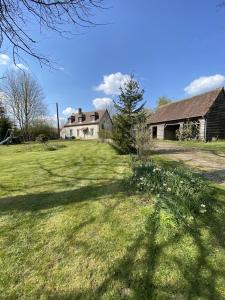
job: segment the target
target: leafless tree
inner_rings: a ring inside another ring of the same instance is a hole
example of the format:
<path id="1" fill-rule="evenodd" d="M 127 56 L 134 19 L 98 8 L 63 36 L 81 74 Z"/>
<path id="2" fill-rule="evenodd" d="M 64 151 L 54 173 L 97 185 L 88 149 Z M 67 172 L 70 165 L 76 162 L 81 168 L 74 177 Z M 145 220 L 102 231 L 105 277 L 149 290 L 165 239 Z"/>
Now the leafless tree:
<path id="1" fill-rule="evenodd" d="M 95 25 L 91 20 L 93 9 L 102 7 L 104 0 L 0 0 L 0 48 L 2 48 L 5 39 L 9 41 L 12 46 L 14 63 L 21 57 L 19 53 L 23 52 L 36 58 L 42 64 L 46 64 L 51 65 L 49 59 L 45 56 L 40 54 L 35 47 L 37 42 L 31 34 L 30 30 L 31 22 L 40 28 L 40 32 L 44 29 L 49 29 L 58 33 L 61 34 L 65 33 L 64 28 L 65 25 L 72 24 L 78 27 L 81 26 L 91 26 Z"/>
<path id="2" fill-rule="evenodd" d="M 146 162 L 149 160 L 150 154 L 154 147 L 154 142 L 152 138 L 151 137 L 149 129 L 147 123 L 147 115 L 146 118 L 142 119 L 137 123 L 135 133 L 135 139 L 137 154 L 140 160 L 145 163 Z"/>
<path id="3" fill-rule="evenodd" d="M 41 116 L 45 113 L 45 106 L 43 102 L 44 97 L 42 90 L 36 80 L 32 78 L 30 74 L 23 71 L 18 71 L 14 72 L 9 72 L 7 75 L 2 87 L 2 91 L 4 92 L 5 100 L 5 104 L 8 112 L 13 118 L 16 124 L 21 130 L 24 140 L 29 140 L 29 128 L 31 123 L 36 119 Z"/>

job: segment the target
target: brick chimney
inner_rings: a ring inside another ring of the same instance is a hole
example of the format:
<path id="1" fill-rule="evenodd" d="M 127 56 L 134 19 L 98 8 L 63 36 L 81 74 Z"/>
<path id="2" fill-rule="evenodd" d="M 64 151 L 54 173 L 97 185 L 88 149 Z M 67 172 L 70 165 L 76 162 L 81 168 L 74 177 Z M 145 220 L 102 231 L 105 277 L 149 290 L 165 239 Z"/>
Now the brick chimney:
<path id="1" fill-rule="evenodd" d="M 79 115 L 82 114 L 82 109 L 80 108 L 78 108 L 78 113 Z"/>

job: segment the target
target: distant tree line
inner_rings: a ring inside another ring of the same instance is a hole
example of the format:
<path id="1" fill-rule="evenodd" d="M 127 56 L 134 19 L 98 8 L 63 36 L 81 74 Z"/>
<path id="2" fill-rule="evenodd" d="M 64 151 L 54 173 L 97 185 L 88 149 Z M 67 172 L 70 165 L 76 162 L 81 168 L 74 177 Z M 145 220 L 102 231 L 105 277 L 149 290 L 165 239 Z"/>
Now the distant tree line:
<path id="1" fill-rule="evenodd" d="M 2 100 L 0 100 L 0 141 L 4 139 L 8 131 L 8 130 L 12 128 L 12 124 L 8 117 L 7 117 L 4 106 Z"/>
<path id="2" fill-rule="evenodd" d="M 37 81 L 28 72 L 20 71 L 13 72 L 11 71 L 6 74 L 2 83 L 1 89 L 0 116 L 0 141 L 5 137 L 8 130 L 12 128 L 14 129 L 14 135 L 18 136 L 24 141 L 34 140 L 41 134 L 46 135 L 49 139 L 53 139 L 57 138 L 57 131 L 55 127 L 51 125 L 45 117 L 46 111 L 43 92 Z"/>
<path id="3" fill-rule="evenodd" d="M 156 108 L 158 108 L 167 104 L 168 104 L 172 103 L 172 100 L 164 96 L 160 96 L 162 97 L 159 97 L 157 101 L 157 105 Z"/>

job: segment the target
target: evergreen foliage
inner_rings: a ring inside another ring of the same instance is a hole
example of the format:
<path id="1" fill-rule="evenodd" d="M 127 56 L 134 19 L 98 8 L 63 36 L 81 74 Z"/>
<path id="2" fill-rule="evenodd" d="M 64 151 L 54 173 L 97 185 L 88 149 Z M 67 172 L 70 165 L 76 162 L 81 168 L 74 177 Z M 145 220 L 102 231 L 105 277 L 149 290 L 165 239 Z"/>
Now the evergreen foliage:
<path id="1" fill-rule="evenodd" d="M 131 76 L 130 80 L 125 83 L 124 86 L 120 88 L 121 93 L 118 98 L 114 103 L 117 114 L 114 118 L 114 122 L 113 139 L 115 146 L 120 149 L 121 153 L 126 154 L 133 153 L 136 151 L 135 142 L 135 127 L 139 121 L 145 119 L 145 113 L 143 109 L 145 104 L 143 101 L 144 90 L 140 88 L 139 83 L 135 80 L 133 76 Z"/>
<path id="2" fill-rule="evenodd" d="M 6 115 L 5 111 L 3 107 L 3 104 L 2 106 L 0 102 L 0 141 L 4 139 L 6 134 L 8 130 L 9 129 L 13 126 L 12 125 L 9 119 Z"/>

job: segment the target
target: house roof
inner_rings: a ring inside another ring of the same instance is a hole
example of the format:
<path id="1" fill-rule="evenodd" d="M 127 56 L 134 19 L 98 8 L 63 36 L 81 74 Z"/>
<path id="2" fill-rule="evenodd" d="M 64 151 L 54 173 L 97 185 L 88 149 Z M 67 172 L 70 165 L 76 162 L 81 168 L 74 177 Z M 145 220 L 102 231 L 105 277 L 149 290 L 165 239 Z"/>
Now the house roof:
<path id="1" fill-rule="evenodd" d="M 82 111 L 82 114 L 76 113 L 70 115 L 75 117 L 75 121 L 73 122 L 67 122 L 64 126 L 64 127 L 75 126 L 80 126 L 90 124 L 99 124 L 103 116 L 107 110 L 95 110 L 97 111 L 85 112 Z M 83 121 L 80 123 L 78 122 L 78 118 L 79 116 L 83 116 L 85 117 Z M 93 115 L 96 114 L 96 120 L 94 121 L 92 121 L 91 116 Z"/>
<path id="2" fill-rule="evenodd" d="M 223 87 L 209 92 L 190 98 L 164 105 L 156 110 L 156 111 L 151 117 L 149 124 L 159 123 L 168 121 L 179 120 L 197 117 L 202 117 L 206 115 L 210 108 L 217 98 L 219 94 L 223 91 Z"/>

